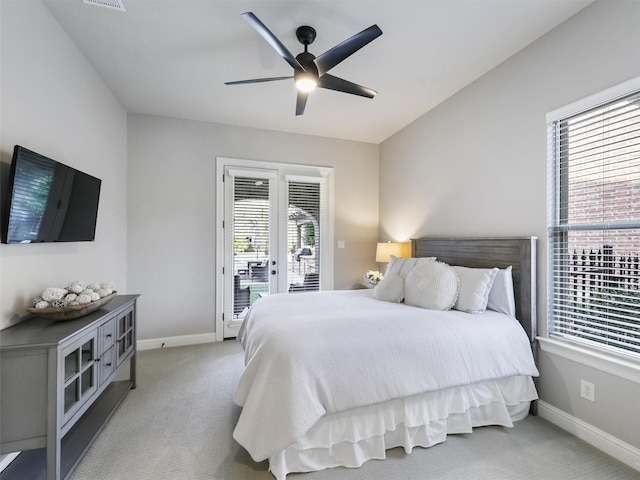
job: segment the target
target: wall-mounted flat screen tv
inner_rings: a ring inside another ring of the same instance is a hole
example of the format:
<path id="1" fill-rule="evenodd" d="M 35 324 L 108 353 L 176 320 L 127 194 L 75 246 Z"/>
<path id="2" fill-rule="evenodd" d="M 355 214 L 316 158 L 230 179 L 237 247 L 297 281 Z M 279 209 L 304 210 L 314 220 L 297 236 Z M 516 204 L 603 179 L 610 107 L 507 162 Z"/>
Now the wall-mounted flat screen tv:
<path id="1" fill-rule="evenodd" d="M 72 242 L 81 241 L 94 241 L 95 235 L 101 180 L 20 146 L 15 145 L 9 176 L 8 197 L 3 218 L 2 243 Z"/>

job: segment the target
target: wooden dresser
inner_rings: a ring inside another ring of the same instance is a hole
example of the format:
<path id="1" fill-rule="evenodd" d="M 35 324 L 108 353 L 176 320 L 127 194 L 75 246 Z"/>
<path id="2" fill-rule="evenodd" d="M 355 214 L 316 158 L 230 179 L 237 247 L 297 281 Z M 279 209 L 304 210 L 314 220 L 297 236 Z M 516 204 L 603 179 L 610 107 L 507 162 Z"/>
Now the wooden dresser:
<path id="1" fill-rule="evenodd" d="M 35 317 L 0 332 L 0 453 L 23 451 L 0 475 L 1 480 L 20 478 L 55 480 L 68 478 L 80 461 L 104 425 L 130 389 L 136 386 L 136 301 L 139 295 L 117 295 L 114 299 L 96 311 L 74 320 L 58 321 Z M 129 365 L 128 379 L 123 368 Z"/>

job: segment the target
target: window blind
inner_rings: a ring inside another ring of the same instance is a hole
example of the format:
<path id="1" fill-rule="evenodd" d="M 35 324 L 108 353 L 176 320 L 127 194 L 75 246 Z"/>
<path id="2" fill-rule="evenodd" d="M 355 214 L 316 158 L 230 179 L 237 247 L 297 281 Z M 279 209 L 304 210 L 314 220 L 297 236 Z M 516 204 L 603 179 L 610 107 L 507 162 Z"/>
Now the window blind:
<path id="1" fill-rule="evenodd" d="M 288 207 L 287 240 L 290 254 L 288 264 L 288 281 L 291 286 L 289 292 L 311 291 L 320 289 L 320 268 L 321 236 L 320 228 L 322 216 L 321 183 L 289 180 L 288 185 Z"/>
<path id="2" fill-rule="evenodd" d="M 556 119 L 548 124 L 549 165 L 548 194 L 549 268 L 548 296 L 549 302 L 549 331 L 552 335 L 640 356 L 640 275 L 638 258 L 640 250 L 640 91 L 564 118 Z"/>

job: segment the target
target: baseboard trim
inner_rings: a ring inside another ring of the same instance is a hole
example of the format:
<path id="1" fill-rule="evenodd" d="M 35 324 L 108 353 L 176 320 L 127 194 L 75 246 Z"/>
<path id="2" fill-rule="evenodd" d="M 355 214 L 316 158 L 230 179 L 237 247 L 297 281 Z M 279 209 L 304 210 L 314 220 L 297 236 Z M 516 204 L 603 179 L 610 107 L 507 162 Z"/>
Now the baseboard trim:
<path id="1" fill-rule="evenodd" d="M 538 400 L 538 415 L 548 421 L 572 434 L 634 469 L 640 470 L 640 449 L 636 448 L 591 425 L 545 402 Z"/>
<path id="2" fill-rule="evenodd" d="M 186 335 L 151 339 L 139 340 L 136 343 L 138 351 L 163 348 L 193 345 L 207 343 L 212 343 L 217 341 L 215 333 L 208 333 L 206 334 L 202 334 Z"/>

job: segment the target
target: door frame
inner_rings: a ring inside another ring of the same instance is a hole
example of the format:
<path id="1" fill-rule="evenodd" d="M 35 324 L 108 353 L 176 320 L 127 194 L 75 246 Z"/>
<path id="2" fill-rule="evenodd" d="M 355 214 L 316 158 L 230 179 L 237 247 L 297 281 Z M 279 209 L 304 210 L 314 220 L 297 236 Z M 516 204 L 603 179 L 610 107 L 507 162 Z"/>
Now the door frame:
<path id="1" fill-rule="evenodd" d="M 287 180 L 294 177 L 321 178 L 325 191 L 325 219 L 321 233 L 323 249 L 321 258 L 320 275 L 320 283 L 323 290 L 333 290 L 334 264 L 334 169 L 330 167 L 296 164 L 281 163 L 258 160 L 251 160 L 222 157 L 216 157 L 216 197 L 215 219 L 216 225 L 214 282 L 215 286 L 215 329 L 216 341 L 224 341 L 224 308 L 225 290 L 224 273 L 233 273 L 233 265 L 225 269 L 225 193 L 224 174 L 226 168 L 243 168 L 253 170 L 276 171 L 279 193 L 279 204 L 275 207 L 282 211 L 287 211 L 288 202 L 286 192 Z M 279 288 L 286 284 L 286 275 L 279 275 Z M 278 222 L 278 229 L 284 229 L 286 240 L 286 220 Z M 286 241 L 277 247 L 286 256 Z"/>

